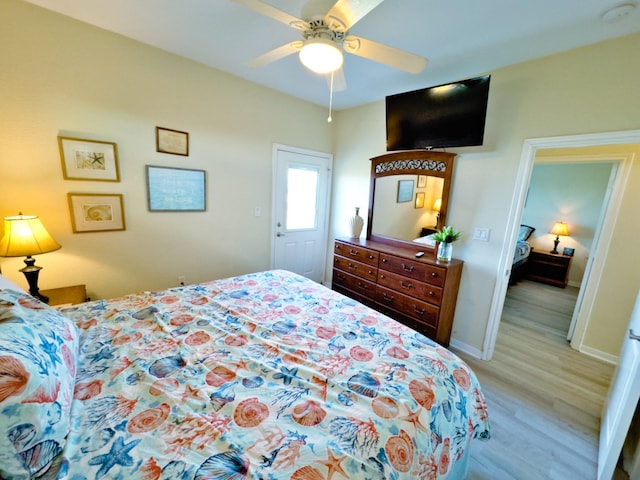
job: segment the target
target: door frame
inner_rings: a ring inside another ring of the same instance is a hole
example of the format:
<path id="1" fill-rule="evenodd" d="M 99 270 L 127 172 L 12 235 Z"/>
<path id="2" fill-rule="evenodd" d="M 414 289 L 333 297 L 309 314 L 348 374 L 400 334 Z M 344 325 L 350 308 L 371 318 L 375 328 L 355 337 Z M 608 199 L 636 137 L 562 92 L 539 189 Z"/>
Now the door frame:
<path id="1" fill-rule="evenodd" d="M 541 149 L 583 147 L 640 143 L 640 130 L 526 139 L 522 151 L 505 232 L 505 238 L 499 259 L 496 280 L 483 347 L 482 360 L 490 360 L 493 355 L 506 295 L 511 267 L 520 221 L 522 217 L 528 189 L 537 151 Z M 594 259 L 589 277 L 582 280 L 586 283 L 585 292 L 571 345 L 579 350 L 583 350 L 583 340 L 604 266 L 604 259 L 612 238 L 612 232 L 632 164 L 632 155 L 612 155 L 612 161 L 620 158 L 621 162 L 610 201 L 608 213 L 597 248 L 592 255 Z"/>
<path id="2" fill-rule="evenodd" d="M 272 150 L 272 197 L 270 217 L 271 229 L 271 244 L 270 267 L 274 269 L 276 244 L 275 240 L 277 231 L 275 210 L 276 208 L 276 185 L 278 166 L 278 151 L 285 151 L 300 154 L 325 158 L 328 162 L 327 181 L 325 196 L 325 216 L 323 228 L 324 230 L 324 248 L 322 248 L 322 278 L 320 283 L 324 284 L 326 280 L 326 270 L 327 252 L 329 236 L 329 218 L 331 215 L 331 197 L 333 162 L 333 154 L 281 144 L 274 143 Z"/>

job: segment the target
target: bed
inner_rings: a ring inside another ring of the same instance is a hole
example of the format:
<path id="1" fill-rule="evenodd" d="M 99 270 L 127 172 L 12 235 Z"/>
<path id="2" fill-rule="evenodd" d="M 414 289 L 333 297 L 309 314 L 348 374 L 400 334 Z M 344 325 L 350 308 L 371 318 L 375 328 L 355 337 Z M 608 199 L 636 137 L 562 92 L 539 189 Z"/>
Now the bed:
<path id="1" fill-rule="evenodd" d="M 0 289 L 0 476 L 6 479 L 226 479 L 464 479 L 472 439 L 489 440 L 490 428 L 485 400 L 476 376 L 460 358 L 418 333 L 349 298 L 291 272 L 273 270 L 171 289 L 90 302 L 57 310 L 11 288 Z"/>
<path id="2" fill-rule="evenodd" d="M 527 225 L 520 225 L 518 237 L 516 243 L 509 282 L 509 285 L 513 285 L 522 279 L 526 273 L 526 266 L 532 247 L 528 241 L 535 230 L 535 228 Z"/>

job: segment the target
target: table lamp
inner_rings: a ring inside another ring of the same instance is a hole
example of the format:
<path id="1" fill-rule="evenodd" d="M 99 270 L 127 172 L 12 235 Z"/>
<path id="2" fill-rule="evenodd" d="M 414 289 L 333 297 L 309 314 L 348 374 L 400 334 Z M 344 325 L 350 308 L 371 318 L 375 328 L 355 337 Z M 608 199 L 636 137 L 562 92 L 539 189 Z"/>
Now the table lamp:
<path id="1" fill-rule="evenodd" d="M 434 228 L 438 229 L 438 226 L 440 215 L 442 199 L 438 198 L 439 199 L 436 199 L 432 207 L 432 211 L 433 211 L 437 212 L 436 219 L 436 224 Z"/>
<path id="2" fill-rule="evenodd" d="M 559 236 L 568 236 L 569 234 L 567 224 L 566 222 L 556 222 L 551 230 L 550 234 L 556 235 L 556 239 L 554 241 L 554 249 L 549 253 L 554 254 L 558 254 L 557 247 L 559 243 Z"/>
<path id="3" fill-rule="evenodd" d="M 61 245 L 56 242 L 47 231 L 38 217 L 20 213 L 19 216 L 4 217 L 4 235 L 0 241 L 0 257 L 13 257 L 26 256 L 25 262 L 26 266 L 20 270 L 25 276 L 29 285 L 29 293 L 47 304 L 49 299 L 39 293 L 38 284 L 39 271 L 43 268 L 35 265 L 35 260 L 32 255 L 47 253 L 60 249 Z"/>

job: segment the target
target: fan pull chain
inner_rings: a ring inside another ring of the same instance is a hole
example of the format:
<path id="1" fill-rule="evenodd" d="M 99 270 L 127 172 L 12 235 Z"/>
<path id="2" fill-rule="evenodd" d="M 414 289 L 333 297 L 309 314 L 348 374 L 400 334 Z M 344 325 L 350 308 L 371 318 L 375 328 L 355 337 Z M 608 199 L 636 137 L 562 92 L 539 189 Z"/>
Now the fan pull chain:
<path id="1" fill-rule="evenodd" d="M 331 72 L 330 91 L 329 111 L 329 115 L 327 120 L 329 124 L 330 123 L 332 122 L 332 114 L 331 116 L 332 108 L 333 86 L 334 80 L 334 72 Z"/>

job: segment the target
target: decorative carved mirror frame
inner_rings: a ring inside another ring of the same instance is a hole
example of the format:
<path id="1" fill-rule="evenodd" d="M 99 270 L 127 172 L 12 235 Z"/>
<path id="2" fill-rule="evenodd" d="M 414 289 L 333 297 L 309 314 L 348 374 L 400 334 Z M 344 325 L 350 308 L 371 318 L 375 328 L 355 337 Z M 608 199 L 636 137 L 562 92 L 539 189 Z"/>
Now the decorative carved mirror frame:
<path id="1" fill-rule="evenodd" d="M 367 239 L 389 244 L 405 245 L 413 242 L 372 233 L 376 185 L 377 179 L 395 175 L 423 175 L 442 178 L 443 182 L 442 198 L 437 224 L 437 229 L 441 229 L 446 223 L 447 211 L 453 171 L 454 161 L 456 154 L 443 152 L 436 152 L 424 150 L 406 151 L 392 152 L 371 158 L 370 190 L 367 229 Z M 425 245 L 424 248 L 433 250 L 433 248 Z"/>

